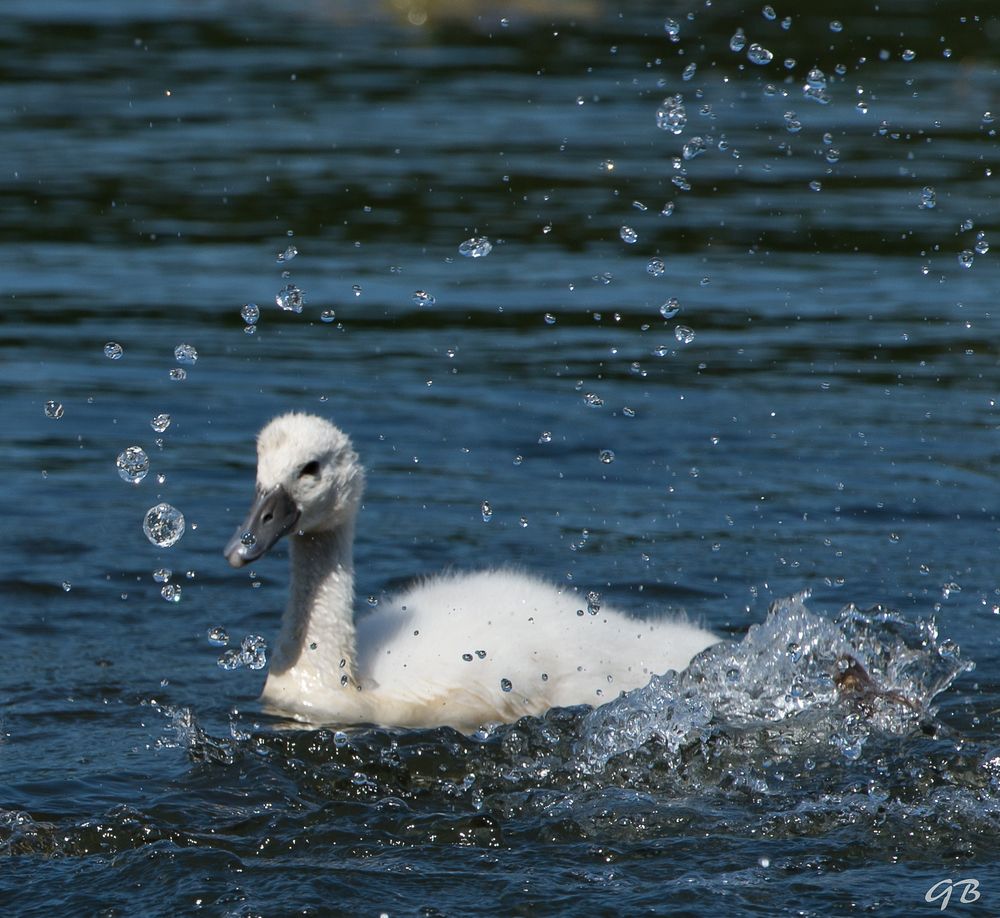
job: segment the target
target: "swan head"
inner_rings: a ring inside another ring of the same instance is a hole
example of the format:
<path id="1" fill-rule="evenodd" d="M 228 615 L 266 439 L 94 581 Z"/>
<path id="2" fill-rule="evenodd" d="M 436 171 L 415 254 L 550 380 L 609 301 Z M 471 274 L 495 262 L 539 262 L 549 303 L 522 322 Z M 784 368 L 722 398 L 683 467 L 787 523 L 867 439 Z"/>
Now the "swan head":
<path id="1" fill-rule="evenodd" d="M 335 530 L 351 522 L 359 507 L 364 486 L 364 471 L 348 436 L 328 421 L 313 415 L 290 413 L 275 418 L 260 431 L 257 441 L 258 456 L 255 499 L 247 517 L 225 547 L 224 554 L 232 567 L 240 567 L 260 558 L 283 536 L 293 531 L 308 534 Z"/>

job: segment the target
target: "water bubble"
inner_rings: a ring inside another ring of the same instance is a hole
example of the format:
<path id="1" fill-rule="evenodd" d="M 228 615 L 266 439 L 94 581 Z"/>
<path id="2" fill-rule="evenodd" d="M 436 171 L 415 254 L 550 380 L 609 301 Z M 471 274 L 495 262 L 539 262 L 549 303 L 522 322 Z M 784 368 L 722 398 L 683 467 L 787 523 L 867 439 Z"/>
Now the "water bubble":
<path id="1" fill-rule="evenodd" d="M 981 231 L 977 233 L 976 242 L 974 246 L 975 251 L 977 254 L 984 255 L 988 253 L 990 249 L 990 246 L 986 238 L 985 231 Z"/>
<path id="2" fill-rule="evenodd" d="M 737 53 L 742 51 L 746 45 L 746 36 L 744 30 L 738 27 L 731 37 L 729 42 L 729 46 L 732 51 Z"/>
<path id="3" fill-rule="evenodd" d="M 674 333 L 676 340 L 684 344 L 689 344 L 695 339 L 695 333 L 691 328 L 681 325 L 676 326 Z"/>
<path id="4" fill-rule="evenodd" d="M 682 70 L 682 81 L 690 81 L 696 75 L 697 65 L 695 62 L 691 62 Z"/>
<path id="5" fill-rule="evenodd" d="M 169 602 L 176 603 L 180 602 L 182 595 L 182 588 L 178 585 L 167 583 L 161 588 L 161 595 L 163 599 Z"/>
<path id="6" fill-rule="evenodd" d="M 825 152 L 824 157 L 827 162 L 832 165 L 839 162 L 841 155 L 839 150 L 831 147 Z"/>
<path id="7" fill-rule="evenodd" d="M 682 133 L 687 121 L 686 111 L 681 94 L 666 97 L 656 112 L 656 121 L 657 127 L 676 135 Z"/>
<path id="8" fill-rule="evenodd" d="M 359 284 L 355 284 L 351 287 L 353 292 L 356 297 L 360 297 L 362 292 L 362 288 Z"/>
<path id="9" fill-rule="evenodd" d="M 936 205 L 936 190 L 931 186 L 924 186 L 921 191 L 921 197 L 918 206 L 921 209 L 933 209 Z"/>
<path id="10" fill-rule="evenodd" d="M 669 216 L 673 214 L 675 207 L 674 202 L 666 202 L 660 212 L 661 216 Z"/>
<path id="11" fill-rule="evenodd" d="M 481 649 L 475 651 L 475 655 L 480 659 L 485 659 L 487 655 L 487 651 Z"/>
<path id="12" fill-rule="evenodd" d="M 809 182 L 809 187 L 812 191 L 818 192 L 822 190 L 822 183 L 818 180 L 813 180 Z"/>
<path id="13" fill-rule="evenodd" d="M 659 312 L 662 318 L 668 320 L 676 316 L 680 310 L 680 305 L 678 299 L 674 297 L 671 297 L 659 307 Z"/>
<path id="14" fill-rule="evenodd" d="M 276 259 L 277 263 L 282 263 L 290 261 L 296 257 L 298 253 L 297 248 L 293 245 L 289 245 L 285 250 L 277 255 Z"/>
<path id="15" fill-rule="evenodd" d="M 72 588 L 72 585 L 70 581 L 61 581 L 61 587 L 64 592 L 70 592 Z"/>
<path id="16" fill-rule="evenodd" d="M 207 636 L 208 642 L 214 646 L 225 646 L 229 643 L 230 637 L 226 630 L 220 626 L 215 626 L 208 629 Z"/>
<path id="17" fill-rule="evenodd" d="M 160 503 L 150 508 L 145 515 L 143 522 L 143 530 L 150 542 L 160 547 L 165 548 L 173 546 L 182 536 L 185 530 L 185 521 L 182 513 L 168 503 Z"/>
<path id="18" fill-rule="evenodd" d="M 483 500 L 481 506 L 481 513 L 483 522 L 487 523 L 491 522 L 493 515 L 493 511 L 488 500 Z"/>
<path id="19" fill-rule="evenodd" d="M 902 52 L 901 56 L 903 61 L 908 62 L 912 61 L 917 57 L 916 52 L 910 49 L 907 49 Z"/>
<path id="20" fill-rule="evenodd" d="M 512 682 L 506 678 L 502 678 L 500 681 L 500 687 L 503 692 L 508 693 L 512 690 Z"/>
<path id="21" fill-rule="evenodd" d="M 471 662 L 474 658 L 471 653 L 463 653 L 461 656 L 462 660 L 466 662 Z"/>
<path id="22" fill-rule="evenodd" d="M 680 29 L 681 27 L 678 20 L 671 18 L 667 18 L 664 23 L 664 29 L 671 41 L 671 42 L 675 43 L 679 42 Z"/>
<path id="23" fill-rule="evenodd" d="M 960 225 L 960 232 L 966 232 L 971 231 L 974 227 L 974 223 L 972 219 L 966 218 Z"/>
<path id="24" fill-rule="evenodd" d="M 217 665 L 224 670 L 231 671 L 239 668 L 243 665 L 242 652 L 235 648 L 229 648 L 218 658 Z"/>
<path id="25" fill-rule="evenodd" d="M 839 20 L 834 20 L 829 23 L 829 27 L 830 31 L 837 33 L 841 32 L 843 29 L 843 25 Z"/>
<path id="26" fill-rule="evenodd" d="M 654 277 L 662 276 L 665 272 L 665 262 L 660 258 L 656 257 L 649 260 L 646 267 L 647 273 Z"/>
<path id="27" fill-rule="evenodd" d="M 766 20 L 770 21 L 774 21 L 777 17 L 776 11 L 769 5 L 765 5 L 762 9 L 762 15 Z"/>
<path id="28" fill-rule="evenodd" d="M 118 455 L 116 465 L 119 475 L 124 481 L 137 484 L 145 478 L 149 471 L 149 458 L 145 451 L 139 446 L 129 446 Z"/>
<path id="29" fill-rule="evenodd" d="M 603 449 L 599 451 L 598 457 L 600 461 L 605 464 L 610 464 L 615 461 L 615 453 L 609 449 Z"/>
<path id="30" fill-rule="evenodd" d="M 556 324 L 556 317 L 551 313 L 545 313 L 543 317 L 543 321 L 548 325 L 552 325 Z"/>
<path id="31" fill-rule="evenodd" d="M 174 353 L 175 358 L 178 363 L 186 365 L 193 365 L 197 362 L 198 356 L 196 349 L 191 344 L 180 344 L 175 348 Z"/>
<path id="32" fill-rule="evenodd" d="M 336 320 L 336 315 L 334 309 L 325 309 L 320 314 L 320 320 L 326 324 L 330 324 Z"/>
<path id="33" fill-rule="evenodd" d="M 151 419 L 150 424 L 153 430 L 159 433 L 166 431 L 171 422 L 171 417 L 169 414 L 161 413 Z"/>
<path id="34" fill-rule="evenodd" d="M 632 244 L 636 243 L 638 239 L 638 235 L 634 229 L 626 225 L 620 227 L 619 235 L 623 241 L 628 244 Z"/>
<path id="35" fill-rule="evenodd" d="M 290 283 L 277 292 L 275 300 L 277 306 L 284 311 L 291 311 L 297 313 L 301 313 L 305 303 L 304 294 L 297 285 Z"/>
<path id="36" fill-rule="evenodd" d="M 974 261 L 974 251 L 966 249 L 959 253 L 958 258 L 959 264 L 964 268 L 971 268 Z"/>
<path id="37" fill-rule="evenodd" d="M 603 161 L 599 164 L 599 168 L 604 172 L 609 173 L 613 172 L 615 168 L 615 164 L 614 161 L 609 159 Z"/>
<path id="38" fill-rule="evenodd" d="M 537 442 L 540 444 L 547 444 L 552 442 L 552 433 L 549 431 L 543 431 L 539 436 Z"/>
<path id="39" fill-rule="evenodd" d="M 459 248 L 459 252 L 462 256 L 474 258 L 486 257 L 492 251 L 493 245 L 487 237 L 483 236 L 481 237 L 472 237 L 460 244 Z"/>
<path id="40" fill-rule="evenodd" d="M 165 568 L 160 568 L 152 572 L 152 577 L 155 582 L 162 584 L 167 582 L 173 577 L 173 570 Z"/>
<path id="41" fill-rule="evenodd" d="M 104 346 L 104 354 L 108 359 L 117 360 L 123 356 L 123 346 L 117 342 L 112 341 L 106 343 Z"/>
<path id="42" fill-rule="evenodd" d="M 260 309 L 258 305 L 254 303 L 246 303 L 241 307 L 240 314 L 242 318 L 247 325 L 252 325 L 256 324 L 260 316 Z"/>
<path id="43" fill-rule="evenodd" d="M 63 417 L 64 409 L 62 404 L 53 400 L 45 401 L 44 410 L 45 416 L 50 419 L 59 419 Z"/>
<path id="44" fill-rule="evenodd" d="M 584 403 L 590 407 L 603 407 L 605 400 L 595 393 L 586 393 L 584 396 Z"/>
<path id="45" fill-rule="evenodd" d="M 670 347 L 665 345 L 658 345 L 650 352 L 654 356 L 660 358 L 666 357 L 672 352 Z"/>
<path id="46" fill-rule="evenodd" d="M 169 372 L 170 379 L 176 381 L 184 381 L 187 377 L 186 369 L 181 368 L 172 368 Z"/>
<path id="47" fill-rule="evenodd" d="M 773 59 L 773 53 L 769 50 L 757 43 L 752 43 L 748 49 L 747 56 L 751 63 L 762 66 L 770 63 Z"/>

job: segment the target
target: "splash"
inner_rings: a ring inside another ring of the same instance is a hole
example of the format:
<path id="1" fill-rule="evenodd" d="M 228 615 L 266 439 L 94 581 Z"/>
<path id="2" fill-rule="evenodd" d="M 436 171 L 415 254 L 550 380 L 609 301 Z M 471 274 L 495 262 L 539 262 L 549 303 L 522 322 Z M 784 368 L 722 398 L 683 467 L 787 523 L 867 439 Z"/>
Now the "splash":
<path id="1" fill-rule="evenodd" d="M 973 665 L 960 659 L 958 648 L 946 641 L 940 643 L 933 622 L 909 623 L 893 612 L 879 608 L 863 611 L 849 605 L 833 621 L 811 612 L 805 605 L 806 593 L 774 602 L 764 623 L 752 626 L 741 641 L 724 641 L 702 652 L 683 673 L 669 672 L 587 714 L 581 724 L 575 754 L 579 768 L 598 772 L 613 758 L 655 743 L 671 754 L 715 736 L 778 728 L 784 749 L 820 743 L 848 759 L 857 759 L 867 739 L 877 734 L 901 735 L 913 731 L 932 718 L 931 700 Z"/>

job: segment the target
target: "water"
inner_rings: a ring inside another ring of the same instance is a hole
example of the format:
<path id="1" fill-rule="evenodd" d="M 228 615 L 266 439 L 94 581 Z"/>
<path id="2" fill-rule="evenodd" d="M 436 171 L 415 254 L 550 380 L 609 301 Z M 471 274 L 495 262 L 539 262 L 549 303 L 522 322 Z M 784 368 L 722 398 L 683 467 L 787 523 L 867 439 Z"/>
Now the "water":
<path id="1" fill-rule="evenodd" d="M 1 25 L 0 380 L 6 409 L 1 531 L 0 899 L 11 914 L 897 914 L 991 911 L 999 893 L 995 16 L 961 5 L 510 5 L 493 9 L 161 0 L 145 5 L 7 2 Z M 571 710 L 466 737 L 448 730 L 298 729 L 262 715 L 255 702 L 288 583 L 282 551 L 243 573 L 220 556 L 253 491 L 254 433 L 279 410 L 323 413 L 350 431 L 370 470 L 359 534 L 359 609 L 409 578 L 453 565 L 519 564 L 639 614 L 682 609 L 729 640 L 681 674 L 596 710 Z M 184 514 L 183 539 L 161 548 L 142 535 L 149 508 L 168 504 Z M 115 468 L 125 446 L 141 448 L 154 473 L 126 487 Z"/>

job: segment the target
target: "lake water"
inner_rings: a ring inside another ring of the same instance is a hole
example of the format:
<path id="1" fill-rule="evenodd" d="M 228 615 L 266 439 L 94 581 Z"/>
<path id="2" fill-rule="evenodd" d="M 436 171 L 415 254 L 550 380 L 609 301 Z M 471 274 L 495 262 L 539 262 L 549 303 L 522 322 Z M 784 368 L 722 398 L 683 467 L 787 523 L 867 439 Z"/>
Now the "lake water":
<path id="1" fill-rule="evenodd" d="M 4 421 L 0 589 L 0 903 L 12 915 L 519 915 L 995 913 L 1000 901 L 1000 743 L 997 316 L 998 20 L 983 3 L 780 4 L 631 2 L 399 3 L 6 0 L 0 24 L 0 368 Z M 325 414 L 351 433 L 370 471 L 358 542 L 359 607 L 416 574 L 512 562 L 645 616 L 683 611 L 729 640 L 692 667 L 593 711 L 582 707 L 479 732 L 302 729 L 263 715 L 256 701 L 264 673 L 220 668 L 209 629 L 273 639 L 288 585 L 284 551 L 235 573 L 220 554 L 252 496 L 256 428 L 290 407 Z M 182 510 L 188 529 L 174 548 L 158 549 L 142 535 L 143 514 L 162 500 Z M 865 663 L 875 686 L 838 691 L 830 673 L 844 653 Z M 129 445 L 145 449 L 151 472 L 136 486 L 120 480 L 115 459 Z M 290 282 L 306 297 L 301 313 L 279 310 L 274 296 Z M 485 236 L 493 250 L 468 258 L 459 245 Z M 261 307 L 252 335 L 239 314 L 246 302 Z M 196 363 L 176 361 L 180 344 L 196 348 Z"/>

